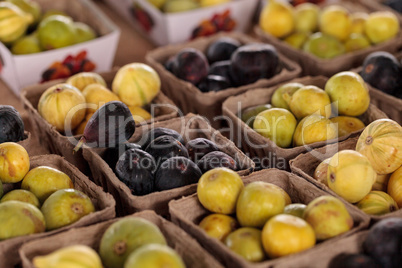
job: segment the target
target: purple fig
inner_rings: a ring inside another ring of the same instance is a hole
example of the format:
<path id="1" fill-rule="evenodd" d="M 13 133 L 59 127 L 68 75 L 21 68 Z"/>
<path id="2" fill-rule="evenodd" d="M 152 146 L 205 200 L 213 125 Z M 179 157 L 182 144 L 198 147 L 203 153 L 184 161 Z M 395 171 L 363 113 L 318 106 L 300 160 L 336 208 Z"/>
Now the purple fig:
<path id="1" fill-rule="evenodd" d="M 78 151 L 84 143 L 85 144 L 90 147 L 96 147 L 100 148 L 105 147 L 115 147 L 125 142 L 134 134 L 135 128 L 135 122 L 129 109 L 125 104 L 119 101 L 111 101 L 100 107 L 89 120 L 84 130 L 83 135 L 74 149 L 74 152 Z"/>

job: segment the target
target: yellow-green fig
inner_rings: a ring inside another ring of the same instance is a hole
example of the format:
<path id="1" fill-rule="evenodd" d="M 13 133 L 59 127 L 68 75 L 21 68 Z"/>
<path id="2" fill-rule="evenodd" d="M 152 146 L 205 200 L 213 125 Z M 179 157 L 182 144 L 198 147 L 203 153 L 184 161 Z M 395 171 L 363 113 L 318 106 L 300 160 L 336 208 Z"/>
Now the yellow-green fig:
<path id="1" fill-rule="evenodd" d="M 365 124 L 359 119 L 355 117 L 347 116 L 338 116 L 330 119 L 332 123 L 336 124 L 338 129 L 338 137 L 341 137 L 362 129 L 365 127 Z"/>
<path id="2" fill-rule="evenodd" d="M 372 191 L 357 203 L 357 207 L 367 214 L 372 215 L 383 215 L 387 213 L 393 212 L 399 209 L 398 205 L 392 197 L 386 193 L 382 191 Z"/>
<path id="3" fill-rule="evenodd" d="M 349 14 L 348 10 L 343 7 L 339 5 L 331 5 L 326 7 L 321 11 L 319 21 L 320 29 L 322 33 L 327 34 L 333 36 L 342 41 L 346 40 L 350 33 L 352 23 Z"/>
<path id="4" fill-rule="evenodd" d="M 302 49 L 306 41 L 308 40 L 310 33 L 306 32 L 295 32 L 293 33 L 284 39 L 284 42 L 297 49 Z"/>
<path id="5" fill-rule="evenodd" d="M 245 186 L 241 192 L 237 201 L 236 210 L 236 216 L 241 226 L 246 227 L 251 227 L 262 228 L 268 219 L 278 214 L 283 213 L 286 202 L 281 190 L 280 187 L 273 184 L 261 181 L 255 181 L 257 182 L 252 182 Z"/>
<path id="6" fill-rule="evenodd" d="M 338 110 L 339 115 L 354 116 L 358 116 L 364 113 L 368 109 L 370 102 L 370 98 L 368 89 L 362 77 L 358 74 L 354 72 L 348 71 L 344 71 L 346 72 L 341 72 L 334 75 L 328 80 L 325 86 L 325 90 L 328 94 L 330 98 L 332 103 L 334 103 L 334 109 Z"/>
<path id="7" fill-rule="evenodd" d="M 36 268 L 47 268 L 52 267 L 65 268 L 69 267 L 80 268 L 103 268 L 101 260 L 99 256 L 95 250 L 85 245 L 72 245 L 57 250 L 49 254 L 42 256 L 37 256 L 33 258 L 32 262 Z"/>
<path id="8" fill-rule="evenodd" d="M 327 186 L 328 186 L 327 179 L 328 165 L 330 161 L 330 158 L 327 158 L 318 165 L 315 170 L 313 176 L 313 178 Z"/>
<path id="9" fill-rule="evenodd" d="M 6 202 L 0 204 L 0 241 L 3 240 L 15 237 L 44 232 L 46 228 L 46 225 L 44 217 L 40 210 L 36 207 L 28 203 L 13 200 Z"/>
<path id="10" fill-rule="evenodd" d="M 129 106 L 143 106 L 149 104 L 159 92 L 161 87 L 161 82 L 158 74 L 153 68 L 148 65 L 141 63 L 131 63 L 120 68 L 116 74 L 112 83 L 112 89 L 115 94 L 118 95 L 122 102 Z"/>
<path id="11" fill-rule="evenodd" d="M 224 242 L 227 247 L 231 250 L 245 259 L 251 262 L 259 262 L 265 259 L 265 255 L 264 250 L 262 245 L 261 230 L 255 228 L 247 227 L 242 227 L 231 233 L 227 236 Z"/>
<path id="12" fill-rule="evenodd" d="M 27 173 L 22 182 L 21 188 L 29 191 L 33 193 L 39 200 L 42 203 L 53 193 L 58 190 L 63 189 L 74 188 L 73 183 L 68 175 L 63 172 L 51 167 L 45 166 L 39 166 L 32 169 Z"/>
<path id="13" fill-rule="evenodd" d="M 88 85 L 95 84 L 99 84 L 105 87 L 108 85 L 106 83 L 102 76 L 97 73 L 91 72 L 81 72 L 79 73 L 74 75 L 70 77 L 66 80 L 66 83 L 71 85 L 78 89 L 82 92 Z"/>
<path id="14" fill-rule="evenodd" d="M 204 173 L 198 181 L 197 192 L 198 198 L 201 204 L 208 210 L 212 212 L 226 214 L 231 214 L 235 212 L 237 200 L 244 186 L 243 182 L 239 175 L 234 171 L 227 168 L 215 168 Z"/>
<path id="15" fill-rule="evenodd" d="M 15 201 L 19 201 L 28 203 L 35 206 L 36 207 L 40 208 L 40 203 L 37 197 L 32 193 L 28 191 L 21 189 L 16 189 L 11 191 L 6 194 L 1 198 L 0 203 L 4 203 L 5 202 L 14 200 Z"/>
<path id="16" fill-rule="evenodd" d="M 318 21 L 319 17 L 320 9 L 317 5 L 310 3 L 306 2 L 298 5 L 295 8 L 295 30 L 301 32 L 314 32 L 317 30 L 318 26 Z"/>
<path id="17" fill-rule="evenodd" d="M 214 213 L 216 214 L 211 214 L 206 217 L 200 222 L 199 227 L 205 231 L 209 236 L 217 239 L 223 242 L 227 235 L 235 230 L 239 227 L 239 225 L 236 219 L 230 216 L 222 214 Z"/>
<path id="18" fill-rule="evenodd" d="M 354 150 L 342 150 L 334 155 L 331 159 L 328 166 L 327 181 L 329 188 L 337 194 L 349 202 L 356 203 L 362 199 L 370 192 L 375 181 L 376 181 L 377 175 L 369 161 L 365 156 Z"/>
<path id="19" fill-rule="evenodd" d="M 399 21 L 395 14 L 389 11 L 379 11 L 375 12 L 371 12 L 365 23 L 364 32 L 368 37 L 372 43 L 377 44 L 389 40 L 393 38 L 397 35 L 400 30 L 400 26 Z"/>
<path id="20" fill-rule="evenodd" d="M 360 50 L 366 48 L 370 47 L 371 45 L 370 41 L 369 41 L 365 35 L 361 34 L 351 34 L 345 42 L 344 44 L 345 46 L 346 52 L 351 52 Z"/>
<path id="21" fill-rule="evenodd" d="M 142 247 L 149 244 L 155 244 L 166 245 L 167 243 L 165 238 L 159 228 L 153 223 L 145 219 L 137 217 L 127 217 L 117 221 L 109 226 L 102 236 L 99 247 L 99 253 L 105 267 L 110 268 L 123 268 L 124 264 L 131 253 L 136 251 Z"/>
<path id="22" fill-rule="evenodd" d="M 26 36 L 25 36 L 19 39 L 15 42 L 13 44 L 11 48 L 12 53 L 16 55 L 30 54 L 37 53 L 42 51 L 37 36 L 34 34 Z"/>
<path id="23" fill-rule="evenodd" d="M 95 211 L 95 208 L 90 198 L 85 194 L 80 191 L 73 189 L 62 189 L 55 192 L 48 197 L 44 202 L 42 206 L 41 210 L 46 220 L 47 230 L 53 230 L 73 223 L 77 221 L 83 217 Z"/>
<path id="24" fill-rule="evenodd" d="M 139 267 L 148 268 L 155 268 L 159 267 L 174 268 L 184 268 L 186 267 L 184 262 L 178 253 L 168 246 L 167 245 L 153 244 L 149 244 L 141 247 L 137 250 L 130 254 L 125 263 L 123 268 L 141 268 Z"/>
<path id="25" fill-rule="evenodd" d="M 288 103 L 287 103 L 283 97 L 285 94 L 291 97 L 297 90 L 304 86 L 303 84 L 295 82 L 291 82 L 293 83 L 287 83 L 277 88 L 272 96 L 271 101 L 271 103 L 274 107 L 279 108 L 283 108 L 289 110 L 290 110 Z"/>
<path id="26" fill-rule="evenodd" d="M 293 146 L 300 146 L 314 143 L 316 142 L 329 140 L 337 137 L 337 131 L 336 127 L 330 120 L 323 116 L 317 114 L 313 114 L 306 117 L 301 120 L 298 124 L 294 133 L 293 140 Z"/>
<path id="27" fill-rule="evenodd" d="M 346 208 L 344 204 L 338 199 L 332 196 L 325 195 L 317 198 L 310 202 L 307 206 L 304 212 L 303 217 L 312 227 L 318 240 L 323 240 L 331 238 L 346 232 L 353 228 L 353 219 Z"/>
<path id="28" fill-rule="evenodd" d="M 287 110 L 282 108 L 272 108 L 258 114 L 255 119 L 253 125 L 253 129 L 258 133 L 267 138 L 271 140 L 278 146 L 284 148 L 291 146 L 293 134 L 297 124 L 297 121 L 293 114 Z"/>
<path id="29" fill-rule="evenodd" d="M 288 2 L 284 1 L 278 1 L 269 1 L 265 6 L 261 12 L 259 20 L 259 25 L 262 30 L 278 38 L 284 37 L 293 32 L 295 27 L 295 18 L 294 9 Z"/>
<path id="30" fill-rule="evenodd" d="M 30 165 L 29 155 L 24 147 L 14 142 L 5 142 L 0 144 L 0 180 L 4 183 L 15 183 L 21 181 L 27 173 L 29 171 Z"/>
<path id="31" fill-rule="evenodd" d="M 303 251 L 313 247 L 317 241 L 312 226 L 304 220 L 296 216 L 284 214 L 273 216 L 264 226 L 262 232 L 263 247 L 270 258 L 275 258 L 285 256 Z"/>
<path id="32" fill-rule="evenodd" d="M 312 114 L 319 114 L 328 118 L 331 116 L 332 110 L 330 98 L 326 92 L 322 89 L 318 88 L 317 86 L 309 85 L 298 89 L 295 93 L 291 96 L 285 93 L 284 96 L 285 101 L 287 101 L 291 111 L 299 120 L 303 118 Z"/>
<path id="33" fill-rule="evenodd" d="M 285 205 L 284 212 L 282 213 L 292 215 L 303 219 L 303 215 L 305 210 L 307 206 L 305 204 L 299 203 L 292 203 L 294 204 L 290 204 L 286 206 Z"/>

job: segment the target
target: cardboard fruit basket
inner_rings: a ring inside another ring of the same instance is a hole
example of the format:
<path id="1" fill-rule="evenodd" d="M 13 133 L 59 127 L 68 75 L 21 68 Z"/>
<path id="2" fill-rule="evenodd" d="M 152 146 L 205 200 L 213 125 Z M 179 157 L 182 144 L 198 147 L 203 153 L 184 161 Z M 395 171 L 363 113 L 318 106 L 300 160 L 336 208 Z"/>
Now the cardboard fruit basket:
<path id="1" fill-rule="evenodd" d="M 101 10 L 93 3 L 89 0 L 79 0 L 75 1 L 63 0 L 54 1 L 48 0 L 36 0 L 40 5 L 43 11 L 52 10 L 59 10 L 64 12 L 70 16 L 76 21 L 84 22 L 92 27 L 99 36 L 93 40 L 62 48 L 32 54 L 22 55 L 13 55 L 9 49 L 0 42 L 0 75 L 7 84 L 18 97 L 22 88 L 42 81 L 42 75 L 53 63 L 57 61 L 61 62 L 69 56 L 75 56 L 81 54 L 86 53 L 86 58 L 96 65 L 93 71 L 100 72 L 109 71 L 112 66 L 120 35 L 120 31 L 109 18 L 105 16 Z"/>
<path id="2" fill-rule="evenodd" d="M 355 135 L 355 136 L 347 140 L 341 142 L 337 144 L 333 144 L 320 148 L 314 150 L 308 153 L 302 154 L 290 161 L 290 167 L 292 172 L 300 176 L 316 186 L 332 195 L 337 197 L 343 200 L 343 198 L 341 197 L 325 185 L 319 182 L 313 178 L 316 167 L 325 159 L 331 157 L 338 152 L 342 150 L 355 150 L 357 141 L 360 135 Z M 402 217 L 402 208 L 399 208 L 399 210 L 379 216 L 373 215 L 368 215 L 374 223 L 382 219 L 392 217 Z M 357 207 L 350 203 L 343 201 L 349 205 L 347 206 L 352 206 L 358 209 Z"/>
<path id="3" fill-rule="evenodd" d="M 24 105 L 24 109 L 28 111 L 29 117 L 33 131 L 38 135 L 41 145 L 48 149 L 52 153 L 61 155 L 81 170 L 85 174 L 89 174 L 89 170 L 88 165 L 82 156 L 81 150 L 77 153 L 73 154 L 73 149 L 80 139 L 81 135 L 71 136 L 67 136 L 57 131 L 55 127 L 50 124 L 44 119 L 40 115 L 37 109 L 39 100 L 45 90 L 54 85 L 67 81 L 64 79 L 62 80 L 56 80 L 41 84 L 34 85 L 24 88 L 21 94 L 21 98 Z M 146 122 L 147 123 L 161 121 L 176 117 L 178 114 L 178 110 L 171 100 L 165 96 L 162 92 L 159 92 L 157 96 L 152 100 L 149 112 L 151 112 L 154 117 Z M 111 72 L 101 73 L 101 75 L 105 80 L 109 89 L 117 71 L 113 71 Z"/>
<path id="4" fill-rule="evenodd" d="M 402 99 L 398 98 L 373 87 L 371 87 L 370 90 L 371 103 L 373 104 L 381 110 L 386 113 L 389 118 L 394 120 L 400 124 L 402 124 Z M 400 61 L 402 60 L 402 51 L 395 54 L 396 58 Z M 362 70 L 362 66 L 353 70 L 358 73 Z"/>
<path id="5" fill-rule="evenodd" d="M 198 225 L 203 218 L 211 213 L 202 206 L 198 199 L 197 193 L 179 200 L 170 201 L 169 205 L 169 209 L 172 221 L 178 225 L 192 236 L 208 251 L 223 264 L 227 267 L 300 267 L 299 261 L 307 262 L 310 258 L 309 264 L 305 267 L 323 267 L 321 263 L 311 261 L 313 256 L 320 256 L 316 253 L 326 246 L 328 247 L 336 241 L 338 241 L 368 227 L 369 221 L 369 217 L 357 209 L 349 206 L 346 207 L 354 222 L 354 227 L 347 232 L 338 236 L 316 244 L 314 247 L 305 251 L 287 256 L 256 263 L 249 262 L 233 252 L 219 240 L 209 237 Z M 300 203 L 307 204 L 317 197 L 329 194 L 310 183 L 295 175 L 288 172 L 275 169 L 266 169 L 251 174 L 242 178 L 245 185 L 252 182 L 258 181 L 262 181 L 274 184 L 280 187 L 288 193 L 291 198 L 293 203 Z"/>
<path id="6" fill-rule="evenodd" d="M 102 186 L 104 190 L 112 194 L 116 200 L 117 204 L 117 213 L 120 215 L 127 215 L 138 211 L 150 209 L 161 215 L 168 216 L 168 201 L 196 193 L 197 184 L 193 184 L 165 191 L 155 192 L 142 196 L 137 196 L 133 195 L 128 187 L 116 177 L 117 176 L 109 166 L 102 158 L 106 154 L 106 149 L 93 149 L 84 147 L 83 151 L 83 155 L 85 159 L 89 164 L 94 182 L 98 185 Z M 223 152 L 231 156 L 240 165 L 239 175 L 246 175 L 253 171 L 254 167 L 254 162 L 245 155 L 229 140 L 223 136 L 216 130 L 211 127 L 202 117 L 190 114 L 186 116 L 148 125 L 146 125 L 136 128 L 134 135 L 130 138 L 129 142 L 136 142 L 140 141 L 144 133 L 153 128 L 160 127 L 168 128 L 176 131 L 180 133 L 186 142 L 195 138 L 205 138 L 215 142 L 219 149 Z"/>
<path id="7" fill-rule="evenodd" d="M 40 166 L 48 166 L 59 170 L 68 175 L 74 184 L 74 188 L 86 194 L 91 200 L 94 205 L 96 211 L 85 216 L 76 222 L 66 226 L 51 231 L 12 238 L 6 240 L 0 241 L 0 267 L 13 267 L 21 262 L 20 258 L 18 254 L 18 249 L 26 242 L 49 236 L 71 229 L 78 227 L 86 226 L 114 218 L 115 216 L 115 201 L 111 195 L 103 191 L 102 188 L 96 185 L 91 181 L 75 167 L 68 162 L 63 158 L 57 155 L 42 155 L 30 157 L 30 169 Z M 5 184 L 4 186 L 5 192 L 10 191 L 17 186 L 14 184 Z"/>
<path id="8" fill-rule="evenodd" d="M 97 251 L 99 248 L 101 239 L 103 234 L 110 225 L 123 218 L 117 218 L 87 227 L 73 229 L 66 232 L 28 243 L 21 247 L 19 251 L 24 268 L 34 268 L 32 261 L 34 257 L 49 254 L 59 249 L 73 245 L 85 245 L 90 247 Z M 129 218 L 138 217 L 150 221 L 159 228 L 166 239 L 168 246 L 175 250 L 182 258 L 186 266 L 196 268 L 213 267 L 222 268 L 222 266 L 209 254 L 192 238 L 177 226 L 151 211 L 142 211 L 124 218 Z"/>
<path id="9" fill-rule="evenodd" d="M 401 44 L 402 36 L 402 29 L 395 38 L 358 51 L 348 53 L 329 59 L 322 59 L 317 57 L 312 54 L 299 49 L 297 49 L 289 45 L 285 42 L 265 32 L 257 24 L 253 30 L 260 40 L 274 45 L 281 52 L 298 63 L 302 68 L 302 75 L 319 75 L 330 76 L 341 71 L 346 71 L 361 65 L 365 57 L 372 52 L 381 50 L 393 53 L 397 51 Z M 338 4 L 352 12 L 356 12 L 360 11 L 368 13 L 376 11 L 361 4 L 364 0 L 353 1 L 341 0 L 336 1 L 328 1 L 321 6 L 336 4 Z"/>
<path id="10" fill-rule="evenodd" d="M 318 142 L 312 144 L 290 148 L 282 148 L 278 146 L 271 140 L 259 134 L 242 121 L 239 115 L 239 111 L 249 107 L 271 103 L 271 99 L 276 89 L 284 83 L 268 88 L 264 88 L 254 89 L 242 94 L 228 98 L 223 104 L 222 109 L 224 115 L 229 117 L 234 127 L 238 131 L 234 131 L 235 139 L 241 147 L 243 151 L 247 153 L 250 157 L 256 157 L 265 168 L 272 167 L 289 170 L 289 161 L 299 155 L 315 148 L 323 147 L 328 144 L 348 139 L 350 135 L 343 136 L 338 138 L 326 141 Z M 381 111 L 370 103 L 368 110 L 358 118 L 366 125 L 377 119 L 383 118 L 387 118 L 386 114 Z M 298 82 L 307 85 L 314 85 L 323 89 L 328 78 L 321 76 L 312 77 L 309 76 L 295 79 L 289 82 Z"/>
<path id="11" fill-rule="evenodd" d="M 173 74 L 164 68 L 164 64 L 168 58 L 177 54 L 182 48 L 195 48 L 205 52 L 209 45 L 214 41 L 221 37 L 227 36 L 235 39 L 244 44 L 256 43 L 257 42 L 262 43 L 257 40 L 240 33 L 221 33 L 210 37 L 200 38 L 184 44 L 167 46 L 156 49 L 146 54 L 146 62 L 152 66 L 157 71 L 161 78 L 163 84 L 167 86 L 163 88 L 164 93 L 181 109 L 184 114 L 189 113 L 199 114 L 206 117 L 210 122 L 213 127 L 218 128 L 222 125 L 222 118 L 214 118 L 222 115 L 222 102 L 229 97 L 235 95 L 242 93 L 250 89 L 260 87 L 266 87 L 298 77 L 301 71 L 300 67 L 295 63 L 280 53 L 279 58 L 283 68 L 281 72 L 269 79 L 261 79 L 251 84 L 239 87 L 234 87 L 216 92 L 211 92 L 203 93 L 197 87 L 190 83 L 178 78 Z"/>
<path id="12" fill-rule="evenodd" d="M 205 35 L 209 35 L 219 31 L 231 31 L 246 32 L 250 26 L 252 18 L 256 10 L 259 0 L 233 0 L 229 2 L 207 7 L 182 12 L 172 13 L 164 13 L 146 0 L 106 0 L 106 2 L 132 26 L 158 46 L 185 42 L 197 37 Z"/>

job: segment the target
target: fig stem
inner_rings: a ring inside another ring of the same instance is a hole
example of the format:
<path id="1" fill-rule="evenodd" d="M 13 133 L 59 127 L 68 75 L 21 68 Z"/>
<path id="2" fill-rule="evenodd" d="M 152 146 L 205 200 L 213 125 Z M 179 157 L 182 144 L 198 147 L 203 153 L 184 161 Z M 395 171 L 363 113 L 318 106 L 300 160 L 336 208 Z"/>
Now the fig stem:
<path id="1" fill-rule="evenodd" d="M 83 135 L 77 144 L 74 148 L 73 150 L 73 154 L 79 151 L 84 143 L 86 142 L 86 140 L 84 136 Z"/>

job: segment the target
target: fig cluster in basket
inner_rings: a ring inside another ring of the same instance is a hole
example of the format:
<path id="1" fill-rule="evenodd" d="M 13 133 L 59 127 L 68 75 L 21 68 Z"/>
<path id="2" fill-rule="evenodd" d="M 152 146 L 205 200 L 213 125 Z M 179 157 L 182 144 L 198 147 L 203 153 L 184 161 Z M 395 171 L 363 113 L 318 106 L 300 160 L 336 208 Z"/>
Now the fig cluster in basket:
<path id="1" fill-rule="evenodd" d="M 188 47 L 181 50 L 165 62 L 165 68 L 174 74 L 178 78 L 191 83 L 196 86 L 203 92 L 220 91 L 228 88 L 237 87 L 253 83 L 260 79 L 269 79 L 281 71 L 282 67 L 277 51 L 272 45 L 259 43 L 246 44 L 242 44 L 234 38 L 226 37 L 221 37 L 209 44 L 205 52 L 197 49 Z"/>
<path id="2" fill-rule="evenodd" d="M 282 148 L 294 147 L 328 140 L 350 134 L 365 127 L 364 123 L 357 117 L 365 113 L 369 107 L 370 99 L 368 89 L 363 80 L 357 73 L 347 71 L 338 73 L 331 77 L 325 84 L 325 90 L 313 85 L 304 85 L 300 83 L 292 82 L 283 84 L 276 89 L 271 99 L 271 104 L 266 104 L 249 107 L 241 111 L 241 119 L 258 133 L 274 142 L 278 146 Z M 348 95 L 348 99 L 343 97 Z"/>
<path id="3" fill-rule="evenodd" d="M 346 53 L 361 50 L 390 40 L 396 38 L 400 31 L 399 21 L 396 15 L 390 11 L 378 11 L 370 13 L 359 11 L 353 12 L 340 4 L 334 4 L 322 6 L 311 3 L 303 3 L 294 7 L 285 1 L 274 0 L 269 2 L 262 10 L 259 21 L 259 25 L 264 32 L 276 38 L 280 38 L 290 46 L 299 49 L 323 59 L 330 59 Z"/>
<path id="4" fill-rule="evenodd" d="M 110 148 L 104 154 L 104 159 L 115 172 L 118 178 L 129 187 L 133 195 L 140 196 L 148 194 L 157 191 L 162 191 L 176 188 L 196 183 L 204 172 L 216 167 L 226 167 L 234 170 L 238 170 L 238 165 L 235 159 L 220 150 L 214 142 L 204 138 L 196 138 L 185 143 L 183 137 L 176 131 L 166 128 L 159 127 L 152 129 L 145 133 L 140 141 L 141 145 L 130 143 L 122 145 L 118 148 Z"/>
<path id="5" fill-rule="evenodd" d="M 260 262 L 266 260 L 285 256 L 303 251 L 313 247 L 317 241 L 321 241 L 335 237 L 348 231 L 353 228 L 354 222 L 344 204 L 339 199 L 328 195 L 317 197 L 306 204 L 302 203 L 292 203 L 292 197 L 285 190 L 275 184 L 262 181 L 253 181 L 245 186 L 239 175 L 227 168 L 217 168 L 207 172 L 200 178 L 197 189 L 198 200 L 205 209 L 212 213 L 204 217 L 199 224 L 200 228 L 204 230 L 208 236 L 215 238 L 226 245 L 230 250 L 251 262 Z"/>
<path id="6" fill-rule="evenodd" d="M 11 142 L 0 143 L 0 160 L 1 164 L 0 169 L 0 241 L 16 237 L 55 230 L 71 224 L 77 221 L 88 214 L 95 212 L 95 208 L 90 198 L 84 193 L 74 188 L 74 183 L 68 175 L 61 171 L 51 167 L 45 166 L 40 166 L 30 169 L 30 163 L 29 156 L 25 149 L 19 144 Z M 3 195 L 3 182 L 4 187 L 8 191 Z"/>
<path id="7" fill-rule="evenodd" d="M 184 268 L 186 267 L 182 258 L 174 249 L 169 246 L 162 232 L 157 225 L 150 221 L 140 217 L 127 217 L 118 220 L 110 225 L 101 236 L 99 247 L 93 248 L 87 245 L 72 245 L 58 249 L 51 253 L 33 258 L 33 263 L 37 268 L 56 267 L 72 267 L 115 268 L 156 267 L 167 267 Z"/>
<path id="8" fill-rule="evenodd" d="M 354 204 L 360 209 L 367 214 L 380 216 L 397 210 L 402 208 L 402 127 L 395 121 L 388 119 L 380 119 L 371 123 L 364 129 L 357 142 L 355 150 L 341 150 L 330 158 L 324 160 L 317 166 L 313 175 L 315 179 L 327 186 L 337 194 L 349 202 Z"/>
<path id="9" fill-rule="evenodd" d="M 84 42 L 90 41 L 96 38 L 97 34 L 93 28 L 87 24 L 82 22 L 76 21 L 66 13 L 60 10 L 49 10 L 43 13 L 41 7 L 36 1 L 22 0 L 8 0 L 0 2 L 0 20 L 2 27 L 0 31 L 0 41 L 10 47 L 12 53 L 16 55 L 39 53 L 40 52 L 69 46 Z"/>

